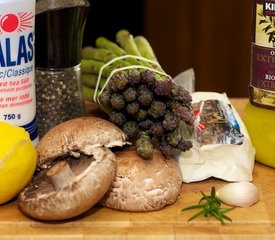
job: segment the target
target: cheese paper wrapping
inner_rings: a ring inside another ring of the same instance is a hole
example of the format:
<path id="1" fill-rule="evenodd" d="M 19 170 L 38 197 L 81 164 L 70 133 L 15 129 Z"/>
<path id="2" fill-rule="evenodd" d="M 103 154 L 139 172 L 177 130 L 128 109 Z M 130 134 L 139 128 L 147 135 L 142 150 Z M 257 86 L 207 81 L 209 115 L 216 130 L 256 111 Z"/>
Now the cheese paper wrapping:
<path id="1" fill-rule="evenodd" d="M 249 135 L 245 126 L 237 112 L 231 104 L 226 94 L 222 94 L 213 92 L 196 92 L 192 94 L 193 100 L 194 111 L 196 118 L 195 129 L 192 139 L 194 145 L 192 149 L 186 152 L 182 152 L 174 157 L 178 162 L 182 172 L 183 182 L 189 183 L 204 180 L 211 177 L 217 178 L 232 182 L 241 181 L 253 181 L 252 175 L 255 159 L 255 150 L 252 145 Z M 204 117 L 199 115 L 203 113 Z M 203 122 L 200 121 L 203 117 Z"/>

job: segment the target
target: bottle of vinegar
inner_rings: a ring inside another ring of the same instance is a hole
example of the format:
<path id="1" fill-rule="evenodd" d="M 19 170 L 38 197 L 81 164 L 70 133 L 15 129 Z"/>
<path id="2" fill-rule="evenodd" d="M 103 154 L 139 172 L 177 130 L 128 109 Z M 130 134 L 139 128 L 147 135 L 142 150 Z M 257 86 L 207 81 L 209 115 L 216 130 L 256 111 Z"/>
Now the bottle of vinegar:
<path id="1" fill-rule="evenodd" d="M 256 160 L 268 166 L 275 167 L 275 0 L 253 0 L 253 27 L 252 44 L 251 67 L 251 76 L 249 90 L 250 103 L 247 104 L 244 114 L 244 120 L 252 141 L 252 143 L 256 150 Z"/>
<path id="2" fill-rule="evenodd" d="M 24 128 L 29 132 L 31 140 L 35 145 L 38 141 L 38 137 L 36 119 L 36 109 L 35 86 L 34 77 L 35 79 L 34 52 L 34 39 L 35 11 L 36 0 L 0 0 L 0 121 L 3 121 L 15 126 L 20 126 Z"/>

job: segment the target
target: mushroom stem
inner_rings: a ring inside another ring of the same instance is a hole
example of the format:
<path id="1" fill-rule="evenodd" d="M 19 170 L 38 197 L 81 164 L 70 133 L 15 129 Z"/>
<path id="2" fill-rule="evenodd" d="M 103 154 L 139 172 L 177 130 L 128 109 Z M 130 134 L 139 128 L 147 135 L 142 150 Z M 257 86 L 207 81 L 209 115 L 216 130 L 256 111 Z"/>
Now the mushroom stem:
<path id="1" fill-rule="evenodd" d="M 68 183 L 70 178 L 74 177 L 74 174 L 71 169 L 69 165 L 66 161 L 61 161 L 55 165 L 47 172 L 47 176 L 51 181 L 56 191 L 58 191 L 64 188 Z"/>

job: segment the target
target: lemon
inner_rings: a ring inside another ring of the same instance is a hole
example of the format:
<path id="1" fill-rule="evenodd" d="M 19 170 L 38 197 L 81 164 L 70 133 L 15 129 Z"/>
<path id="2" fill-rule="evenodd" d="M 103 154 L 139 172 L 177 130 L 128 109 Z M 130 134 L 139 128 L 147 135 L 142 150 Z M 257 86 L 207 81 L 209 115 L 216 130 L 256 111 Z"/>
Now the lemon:
<path id="1" fill-rule="evenodd" d="M 35 170 L 37 162 L 37 154 L 35 148 L 32 143 L 29 136 L 28 132 L 26 132 L 24 128 L 13 126 L 4 122 L 0 122 L 0 205 L 10 200 L 18 194 L 29 182 L 31 180 Z"/>
<path id="2" fill-rule="evenodd" d="M 245 106 L 244 115 L 244 122 L 246 126 L 250 136 L 253 145 L 256 150 L 256 155 L 255 157 L 257 161 L 271 167 L 275 167 L 275 111 L 273 110 L 264 109 L 259 107 L 254 106 L 249 103 Z"/>

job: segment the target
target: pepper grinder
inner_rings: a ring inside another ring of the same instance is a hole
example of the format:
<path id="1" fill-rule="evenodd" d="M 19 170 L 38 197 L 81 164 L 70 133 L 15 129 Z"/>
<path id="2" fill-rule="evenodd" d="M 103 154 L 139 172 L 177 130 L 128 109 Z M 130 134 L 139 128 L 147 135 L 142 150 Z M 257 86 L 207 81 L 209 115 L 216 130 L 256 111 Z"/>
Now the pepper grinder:
<path id="1" fill-rule="evenodd" d="M 36 9 L 35 29 L 36 33 L 35 56 L 35 75 L 36 93 L 37 111 L 38 131 L 40 138 L 53 127 L 65 121 L 85 115 L 85 107 L 81 83 L 81 67 L 80 69 L 82 41 L 84 29 L 90 3 L 85 0 L 74 1 L 70 0 L 55 1 L 51 0 L 41 0 L 37 2 Z"/>

